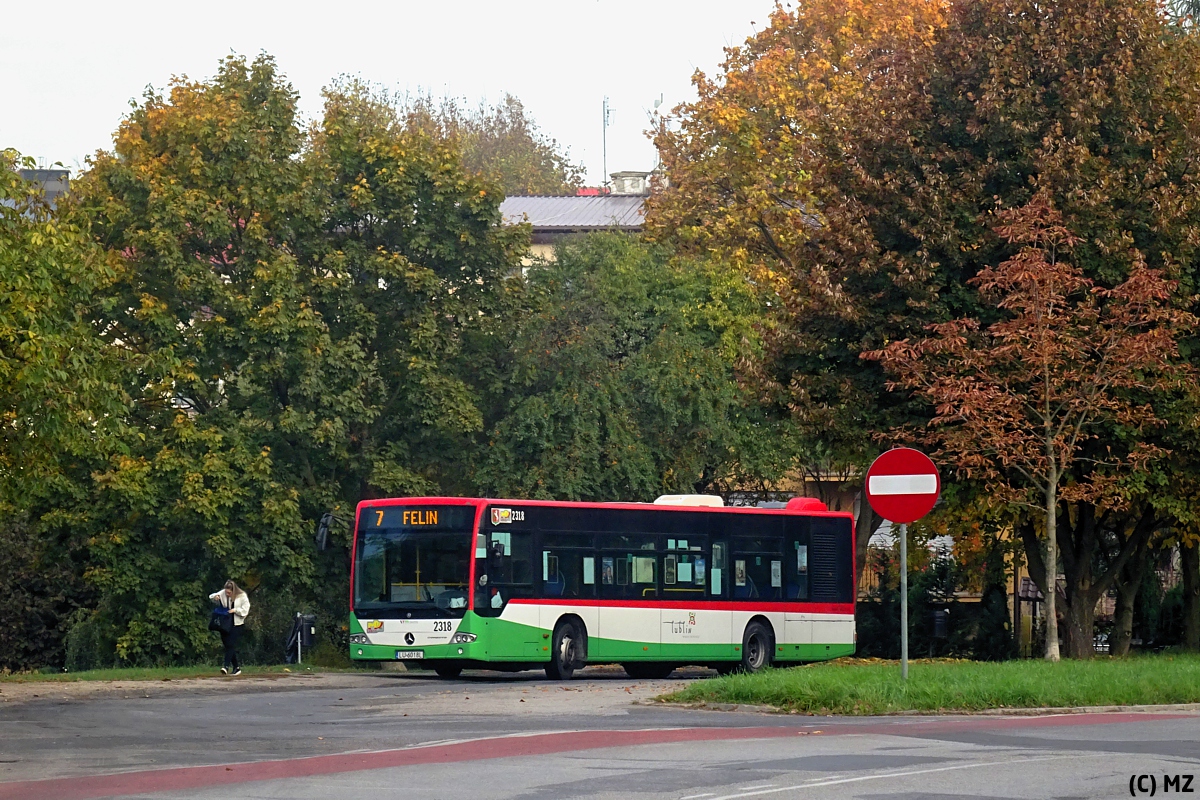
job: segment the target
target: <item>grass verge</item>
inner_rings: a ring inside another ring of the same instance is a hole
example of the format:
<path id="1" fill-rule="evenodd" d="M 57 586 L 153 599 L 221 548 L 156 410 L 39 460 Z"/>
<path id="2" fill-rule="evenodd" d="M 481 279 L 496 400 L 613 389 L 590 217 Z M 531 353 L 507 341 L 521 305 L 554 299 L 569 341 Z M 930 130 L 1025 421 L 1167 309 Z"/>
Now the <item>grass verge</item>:
<path id="1" fill-rule="evenodd" d="M 0 683 L 99 681 L 160 681 L 201 678 L 220 678 L 219 668 L 211 666 L 194 666 L 188 667 L 136 668 L 120 668 L 91 670 L 72 673 L 22 673 L 0 674 Z M 300 666 L 273 665 L 269 666 L 248 666 L 243 668 L 241 677 L 258 677 L 337 672 L 357 672 L 363 670 L 352 668 L 331 668 L 306 665 Z"/>
<path id="2" fill-rule="evenodd" d="M 660 701 L 682 703 L 758 704 L 800 713 L 821 714 L 872 715 L 911 711 L 967 710 L 1191 703 L 1200 701 L 1200 656 L 1180 655 L 1053 662 L 1030 660 L 990 663 L 959 661 L 911 661 L 909 682 L 901 681 L 898 662 L 844 660 L 785 669 L 775 669 L 752 675 L 734 675 L 696 682 L 683 690 L 660 697 Z"/>

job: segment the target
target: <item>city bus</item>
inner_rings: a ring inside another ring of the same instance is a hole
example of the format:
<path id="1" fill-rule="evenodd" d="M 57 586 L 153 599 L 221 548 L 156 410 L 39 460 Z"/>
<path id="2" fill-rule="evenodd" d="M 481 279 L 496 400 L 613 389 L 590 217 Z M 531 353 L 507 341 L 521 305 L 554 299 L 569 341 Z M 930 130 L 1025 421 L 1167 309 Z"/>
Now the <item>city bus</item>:
<path id="1" fill-rule="evenodd" d="M 793 498 L 782 508 L 723 507 L 719 496 L 666 496 L 653 503 L 599 503 L 420 497 L 362 501 L 357 508 L 351 570 L 350 656 L 357 661 L 403 661 L 453 678 L 466 668 L 511 671 L 543 668 L 551 679 L 568 679 L 586 664 L 619 664 L 634 678 L 665 677 L 679 665 L 707 665 L 721 672 L 761 670 L 775 663 L 798 663 L 853 655 L 856 640 L 853 523 L 851 514 L 830 511 L 814 498 Z"/>

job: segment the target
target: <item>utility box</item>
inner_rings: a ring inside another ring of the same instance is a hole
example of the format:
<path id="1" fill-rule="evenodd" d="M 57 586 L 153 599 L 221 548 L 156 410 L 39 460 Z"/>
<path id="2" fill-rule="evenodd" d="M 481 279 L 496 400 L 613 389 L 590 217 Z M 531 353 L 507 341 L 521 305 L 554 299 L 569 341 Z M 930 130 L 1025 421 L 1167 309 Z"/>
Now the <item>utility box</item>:
<path id="1" fill-rule="evenodd" d="M 944 639 L 948 637 L 948 628 L 949 610 L 935 610 L 932 612 L 933 618 L 933 637 L 939 639 Z"/>

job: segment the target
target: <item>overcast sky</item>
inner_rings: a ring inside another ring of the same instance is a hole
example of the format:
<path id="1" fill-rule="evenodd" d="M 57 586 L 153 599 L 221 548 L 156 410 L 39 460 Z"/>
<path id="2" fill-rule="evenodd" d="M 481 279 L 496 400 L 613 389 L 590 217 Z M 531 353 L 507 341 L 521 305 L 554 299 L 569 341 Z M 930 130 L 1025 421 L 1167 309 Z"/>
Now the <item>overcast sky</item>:
<path id="1" fill-rule="evenodd" d="M 654 102 L 662 95 L 666 109 L 693 96 L 690 80 L 695 68 L 712 74 L 723 57 L 723 47 L 742 43 L 755 27 L 762 30 L 773 0 L 513 0 L 509 2 L 264 2 L 253 0 L 58 2 L 5 2 L 0 29 L 0 146 L 77 169 L 92 152 L 107 147 L 121 117 L 147 86 L 164 87 L 173 75 L 208 78 L 223 55 L 271 53 L 301 96 L 301 110 L 311 118 L 319 113 L 321 88 L 337 75 L 355 75 L 395 90 L 495 101 L 504 91 L 517 95 L 542 128 L 588 168 L 589 184 L 602 181 L 601 108 L 605 94 L 616 111 L 614 124 L 608 131 L 608 171 L 652 169 L 656 153 L 644 134 Z"/>

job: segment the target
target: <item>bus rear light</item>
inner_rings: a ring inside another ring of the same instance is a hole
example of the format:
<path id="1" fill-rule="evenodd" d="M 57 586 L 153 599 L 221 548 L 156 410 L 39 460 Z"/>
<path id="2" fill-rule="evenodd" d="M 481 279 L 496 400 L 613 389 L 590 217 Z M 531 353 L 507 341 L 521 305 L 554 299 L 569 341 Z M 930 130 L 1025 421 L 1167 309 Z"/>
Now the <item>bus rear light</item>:
<path id="1" fill-rule="evenodd" d="M 450 644 L 464 644 L 474 642 L 477 637 L 475 634 L 469 633 L 456 633 L 451 637 Z"/>

